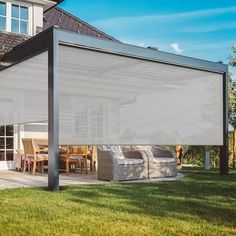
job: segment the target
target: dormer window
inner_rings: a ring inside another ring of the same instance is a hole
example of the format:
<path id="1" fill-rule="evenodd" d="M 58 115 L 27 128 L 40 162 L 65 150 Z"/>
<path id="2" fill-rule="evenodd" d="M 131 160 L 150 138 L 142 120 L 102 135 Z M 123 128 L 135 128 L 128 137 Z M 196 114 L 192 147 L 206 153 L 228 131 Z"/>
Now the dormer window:
<path id="1" fill-rule="evenodd" d="M 5 31 L 6 31 L 6 3 L 4 2 L 0 2 L 0 30 Z"/>
<path id="2" fill-rule="evenodd" d="M 16 1 L 8 0 L 0 0 L 0 31 L 4 31 L 25 35 L 32 35 L 32 28 L 33 24 L 32 19 L 33 11 L 35 15 L 39 14 L 34 10 L 34 6 L 32 4 L 25 2 Z M 40 12 L 42 15 L 43 13 Z"/>
<path id="3" fill-rule="evenodd" d="M 12 4 L 11 19 L 11 31 L 15 33 L 24 34 L 28 34 L 28 7 L 21 6 L 14 4 Z"/>
<path id="4" fill-rule="evenodd" d="M 55 5 L 57 1 L 47 0 L 0 0 L 0 31 L 11 32 L 15 34 L 19 34 L 27 36 L 33 36 L 42 31 L 43 27 L 43 17 L 44 11 Z"/>

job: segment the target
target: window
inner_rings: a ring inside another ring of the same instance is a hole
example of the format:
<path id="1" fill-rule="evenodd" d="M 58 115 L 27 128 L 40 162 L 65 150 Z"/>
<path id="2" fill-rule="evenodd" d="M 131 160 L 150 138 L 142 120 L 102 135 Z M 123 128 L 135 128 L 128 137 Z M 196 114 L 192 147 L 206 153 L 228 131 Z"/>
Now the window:
<path id="1" fill-rule="evenodd" d="M 5 31 L 6 29 L 6 3 L 4 2 L 0 2 L 0 30 Z"/>
<path id="2" fill-rule="evenodd" d="M 75 130 L 77 138 L 78 137 L 83 137 L 81 138 L 88 137 L 88 136 L 97 138 L 98 137 L 102 137 L 103 133 L 103 125 L 104 127 L 103 121 L 103 117 L 104 109 L 102 105 L 97 104 L 97 105 L 88 104 L 84 104 L 82 105 L 77 105 L 78 109 L 76 113 L 75 111 L 75 124 L 76 130 Z"/>
<path id="3" fill-rule="evenodd" d="M 0 129 L 0 161 L 13 161 L 14 157 L 14 126 L 1 126 Z"/>
<path id="4" fill-rule="evenodd" d="M 12 3 L 11 26 L 11 31 L 15 33 L 26 34 L 28 34 L 28 8 L 26 7 L 21 6 L 13 4 Z"/>

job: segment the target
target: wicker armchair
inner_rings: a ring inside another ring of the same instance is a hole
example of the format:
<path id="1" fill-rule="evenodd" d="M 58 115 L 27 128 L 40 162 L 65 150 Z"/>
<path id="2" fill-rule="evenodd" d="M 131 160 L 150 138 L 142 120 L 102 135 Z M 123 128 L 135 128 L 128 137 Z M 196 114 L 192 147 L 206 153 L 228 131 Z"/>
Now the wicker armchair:
<path id="1" fill-rule="evenodd" d="M 146 155 L 148 159 L 148 178 L 168 177 L 172 177 L 177 175 L 177 161 L 175 152 L 170 151 L 161 149 L 155 146 L 132 146 L 133 151 L 134 150 L 141 150 L 146 153 Z"/>
<path id="2" fill-rule="evenodd" d="M 176 176 L 177 174 L 177 160 L 175 152 L 170 151 L 168 150 L 164 150 L 154 146 L 152 146 L 151 149 L 152 155 L 149 155 L 149 178 L 168 177 Z"/>
<path id="3" fill-rule="evenodd" d="M 98 157 L 98 180 L 118 181 L 131 180 L 140 179 L 144 179 L 148 178 L 148 163 L 147 156 L 144 152 L 140 151 L 126 150 L 125 152 L 121 151 L 117 152 L 107 148 L 107 150 L 102 147 L 98 147 L 97 151 Z"/>

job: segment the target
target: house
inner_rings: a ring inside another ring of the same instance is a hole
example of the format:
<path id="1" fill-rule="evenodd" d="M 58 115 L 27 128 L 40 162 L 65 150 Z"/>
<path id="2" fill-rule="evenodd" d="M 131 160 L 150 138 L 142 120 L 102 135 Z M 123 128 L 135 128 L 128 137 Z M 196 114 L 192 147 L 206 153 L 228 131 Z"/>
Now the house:
<path id="1" fill-rule="evenodd" d="M 0 67 L 5 66 L 1 61 L 3 60 L 5 55 L 18 45 L 35 35 L 53 26 L 57 26 L 58 28 L 80 34 L 112 41 L 117 41 L 117 40 L 67 12 L 57 6 L 62 0 L 4 0 L 0 0 Z M 14 156 L 17 150 L 23 148 L 19 137 L 36 137 L 47 138 L 47 124 L 37 123 L 24 125 L 0 127 L 0 170 L 5 170 L 15 168 Z"/>

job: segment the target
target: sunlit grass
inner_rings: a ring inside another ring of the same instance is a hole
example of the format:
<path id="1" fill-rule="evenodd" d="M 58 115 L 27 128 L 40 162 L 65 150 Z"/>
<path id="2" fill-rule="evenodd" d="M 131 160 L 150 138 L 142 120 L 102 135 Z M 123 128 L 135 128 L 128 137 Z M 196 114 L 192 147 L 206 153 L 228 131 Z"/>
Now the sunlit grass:
<path id="1" fill-rule="evenodd" d="M 146 235 L 236 235 L 236 171 L 227 176 L 220 176 L 217 171 L 206 172 L 200 169 L 184 169 L 186 177 L 179 181 L 144 184 L 118 184 L 64 187 L 57 193 L 52 193 L 42 189 L 22 189 L 6 190 L 0 191 L 0 235 L 67 235 Z"/>

